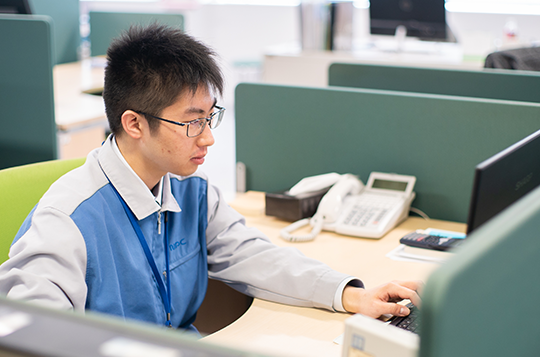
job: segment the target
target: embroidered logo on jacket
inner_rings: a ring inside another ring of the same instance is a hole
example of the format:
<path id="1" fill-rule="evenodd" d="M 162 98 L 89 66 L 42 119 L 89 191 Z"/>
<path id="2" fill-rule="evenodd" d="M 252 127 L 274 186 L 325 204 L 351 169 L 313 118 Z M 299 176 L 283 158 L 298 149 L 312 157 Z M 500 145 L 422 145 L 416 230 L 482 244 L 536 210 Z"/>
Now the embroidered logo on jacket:
<path id="1" fill-rule="evenodd" d="M 170 251 L 174 251 L 176 249 L 181 245 L 185 245 L 187 244 L 185 239 L 181 239 L 181 240 L 169 245 L 169 247 Z"/>

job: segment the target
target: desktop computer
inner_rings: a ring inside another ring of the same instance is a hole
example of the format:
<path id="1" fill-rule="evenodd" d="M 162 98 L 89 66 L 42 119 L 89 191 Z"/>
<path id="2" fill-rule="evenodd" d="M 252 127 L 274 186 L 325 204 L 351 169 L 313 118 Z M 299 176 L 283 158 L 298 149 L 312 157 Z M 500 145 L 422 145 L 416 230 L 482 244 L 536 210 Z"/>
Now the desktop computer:
<path id="1" fill-rule="evenodd" d="M 488 221 L 540 185 L 540 162 L 538 158 L 540 151 L 540 129 L 530 135 L 475 166 L 475 171 L 467 221 L 467 235 Z M 402 238 L 400 242 L 406 245 L 428 249 L 443 250 L 452 250 L 456 246 L 462 243 L 462 239 L 448 239 L 448 237 L 433 236 L 427 233 L 412 232 Z"/>
<path id="2" fill-rule="evenodd" d="M 455 249 L 455 254 L 430 276 L 423 292 L 419 316 L 420 322 L 418 334 L 403 330 L 378 320 L 356 315 L 346 321 L 342 357 L 352 357 L 368 355 L 374 357 L 391 355 L 395 357 L 462 356 L 479 356 L 538 355 L 540 351 L 540 342 L 536 337 L 536 316 L 531 311 L 536 305 L 536 297 L 540 292 L 540 284 L 535 283 L 540 269 L 540 200 L 539 174 L 540 130 L 490 158 L 477 166 L 469 216 L 469 227 L 466 241 Z"/>
<path id="3" fill-rule="evenodd" d="M 538 333 L 537 318 L 534 312 L 540 287 L 537 281 L 540 268 L 540 238 L 540 187 L 531 192 L 499 215 L 472 233 L 469 240 L 457 253 L 454 257 L 431 275 L 425 287 L 421 310 L 420 357 L 435 356 L 532 356 L 540 354 L 540 341 L 537 337 Z"/>
<path id="4" fill-rule="evenodd" d="M 540 286 L 537 282 L 540 265 L 540 186 L 531 192 L 506 210 L 473 232 L 467 242 L 457 250 L 456 254 L 430 276 L 423 291 L 420 313 L 420 328 L 419 335 L 386 324 L 381 321 L 357 315 L 346 320 L 344 343 L 342 357 L 369 356 L 373 357 L 392 356 L 410 357 L 491 356 L 537 356 L 540 352 L 540 341 L 538 337 L 537 317 L 534 311 L 540 291 Z"/>
<path id="5" fill-rule="evenodd" d="M 396 29 L 402 26 L 406 29 L 406 35 L 419 38 L 425 40 L 435 40 L 442 41 L 447 40 L 447 30 L 445 4 L 445 0 L 371 0 L 369 9 L 370 15 L 370 33 L 373 35 L 395 35 Z"/>
<path id="6" fill-rule="evenodd" d="M 510 205 L 540 185 L 540 130 L 539 130 L 484 161 L 476 166 L 467 224 L 467 233 L 469 234 Z"/>

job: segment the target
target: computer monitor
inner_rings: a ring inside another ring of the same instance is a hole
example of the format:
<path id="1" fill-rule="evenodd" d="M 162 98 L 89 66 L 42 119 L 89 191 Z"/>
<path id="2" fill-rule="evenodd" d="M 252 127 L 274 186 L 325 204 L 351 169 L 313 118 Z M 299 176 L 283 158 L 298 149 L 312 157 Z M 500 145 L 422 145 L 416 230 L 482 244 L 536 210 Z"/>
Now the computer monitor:
<path id="1" fill-rule="evenodd" d="M 467 224 L 467 235 L 473 231 L 535 188 L 540 184 L 540 130 L 539 130 L 484 161 L 476 166 Z"/>
<path id="2" fill-rule="evenodd" d="M 32 14 L 32 12 L 28 0 L 0 0 L 0 13 L 17 14 Z"/>
<path id="3" fill-rule="evenodd" d="M 444 41 L 448 39 L 445 6 L 445 0 L 370 0 L 370 32 L 374 35 L 394 35 L 398 26 L 404 26 L 407 31 L 406 36 L 415 37 L 425 40 L 433 40 Z"/>
<path id="4" fill-rule="evenodd" d="M 538 317 L 533 311 L 540 294 L 540 286 L 537 282 L 540 269 L 540 187 L 537 187 L 471 234 L 471 238 L 457 248 L 455 254 L 449 258 L 429 276 L 421 295 L 419 335 L 391 326 L 380 321 L 358 314 L 346 319 L 343 351 L 348 352 L 347 356 L 394 356 L 421 357 L 538 356 L 540 349 L 540 341 L 538 337 Z"/>
<path id="5" fill-rule="evenodd" d="M 540 349 L 540 341 L 538 337 L 538 317 L 530 308 L 537 305 L 540 292 L 540 286 L 537 282 L 540 269 L 540 238 L 540 188 L 536 188 L 499 215 L 472 233 L 470 240 L 458 248 L 457 253 L 430 276 L 423 290 L 420 327 L 420 350 L 419 357 L 480 356 L 538 356 Z"/>

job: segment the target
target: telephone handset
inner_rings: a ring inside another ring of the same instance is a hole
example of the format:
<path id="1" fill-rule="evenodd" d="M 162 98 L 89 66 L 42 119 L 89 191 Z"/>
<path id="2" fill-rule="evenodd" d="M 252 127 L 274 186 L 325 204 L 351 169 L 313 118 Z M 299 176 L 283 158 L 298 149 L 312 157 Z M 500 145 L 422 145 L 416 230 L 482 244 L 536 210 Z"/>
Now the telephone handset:
<path id="1" fill-rule="evenodd" d="M 410 176 L 372 172 L 365 187 L 356 176 L 349 174 L 341 175 L 322 199 L 316 213 L 311 219 L 307 218 L 294 223 L 283 229 L 279 234 L 286 240 L 299 242 L 313 240 L 323 229 L 341 234 L 370 238 L 379 238 L 408 216 L 409 208 L 416 194 L 412 190 L 416 180 L 415 176 Z M 314 227 L 308 235 L 294 235 L 290 233 L 310 223 Z"/>
<path id="2" fill-rule="evenodd" d="M 286 240 L 299 242 L 312 240 L 318 235 L 325 225 L 330 231 L 331 225 L 336 222 L 343 208 L 345 198 L 349 195 L 356 195 L 360 193 L 365 185 L 355 176 L 350 174 L 344 174 L 339 177 L 335 183 L 320 201 L 317 211 L 312 218 L 306 218 L 298 221 L 283 229 L 280 234 Z M 312 231 L 306 235 L 291 235 L 290 233 L 310 223 L 313 227 Z M 298 186 L 295 185 L 289 192 Z"/>

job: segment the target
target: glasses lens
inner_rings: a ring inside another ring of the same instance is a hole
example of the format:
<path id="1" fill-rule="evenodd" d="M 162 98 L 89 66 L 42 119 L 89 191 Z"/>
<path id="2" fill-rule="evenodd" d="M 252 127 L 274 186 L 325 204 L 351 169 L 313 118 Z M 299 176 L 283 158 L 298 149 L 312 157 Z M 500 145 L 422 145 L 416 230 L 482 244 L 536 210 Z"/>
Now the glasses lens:
<path id="1" fill-rule="evenodd" d="M 187 136 L 190 137 L 195 137 L 201 134 L 203 131 L 205 127 L 207 119 L 203 118 L 202 119 L 198 119 L 193 121 L 188 124 L 187 132 Z"/>
<path id="2" fill-rule="evenodd" d="M 224 111 L 223 107 L 212 114 L 211 119 L 209 123 L 211 129 L 213 129 L 217 128 L 220 124 L 223 116 Z"/>

